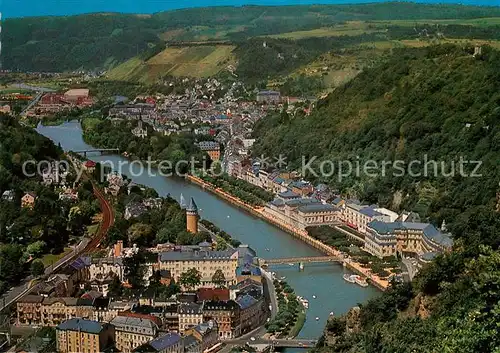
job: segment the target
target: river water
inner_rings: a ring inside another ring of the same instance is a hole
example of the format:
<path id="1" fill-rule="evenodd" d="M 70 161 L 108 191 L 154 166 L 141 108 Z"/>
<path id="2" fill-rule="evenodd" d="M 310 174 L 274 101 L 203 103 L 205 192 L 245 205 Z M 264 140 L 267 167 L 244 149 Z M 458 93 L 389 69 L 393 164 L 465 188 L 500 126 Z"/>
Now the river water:
<path id="1" fill-rule="evenodd" d="M 128 176 L 135 182 L 153 188 L 162 196 L 169 194 L 178 200 L 181 192 L 187 200 L 193 196 L 199 208 L 201 217 L 209 220 L 241 242 L 249 245 L 256 250 L 259 257 L 266 258 L 279 258 L 305 256 L 318 256 L 323 254 L 313 248 L 297 240 L 290 235 L 226 202 L 197 186 L 180 179 L 163 177 L 159 175 L 151 176 L 147 173 L 139 174 L 140 166 L 132 164 L 129 168 L 123 168 L 122 173 Z M 298 295 L 305 297 L 309 300 L 309 306 L 306 322 L 299 336 L 303 338 L 316 338 L 320 336 L 330 312 L 340 315 L 356 305 L 376 296 L 379 292 L 372 287 L 362 288 L 356 285 L 345 282 L 342 277 L 343 267 L 337 264 L 306 264 L 304 271 L 299 273 L 297 263 L 295 266 L 285 265 L 277 266 L 271 269 L 279 276 L 285 276 Z M 60 143 L 63 149 L 72 151 L 91 149 L 82 139 L 82 132 L 80 124 L 76 122 L 69 122 L 59 126 L 38 126 L 37 131 L 53 140 L 56 144 Z M 110 162 L 117 166 L 119 162 L 123 165 L 130 165 L 126 159 L 117 155 L 93 156 L 87 156 L 97 162 Z"/>

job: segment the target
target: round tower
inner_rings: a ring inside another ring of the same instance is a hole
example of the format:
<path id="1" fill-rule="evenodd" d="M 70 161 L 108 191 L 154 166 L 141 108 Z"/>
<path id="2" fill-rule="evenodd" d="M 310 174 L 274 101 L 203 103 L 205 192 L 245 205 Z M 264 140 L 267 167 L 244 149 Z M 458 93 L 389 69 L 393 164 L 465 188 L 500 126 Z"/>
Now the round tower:
<path id="1" fill-rule="evenodd" d="M 187 230 L 189 232 L 194 234 L 198 232 L 198 209 L 196 204 L 193 198 L 191 198 L 189 206 L 186 208 Z"/>

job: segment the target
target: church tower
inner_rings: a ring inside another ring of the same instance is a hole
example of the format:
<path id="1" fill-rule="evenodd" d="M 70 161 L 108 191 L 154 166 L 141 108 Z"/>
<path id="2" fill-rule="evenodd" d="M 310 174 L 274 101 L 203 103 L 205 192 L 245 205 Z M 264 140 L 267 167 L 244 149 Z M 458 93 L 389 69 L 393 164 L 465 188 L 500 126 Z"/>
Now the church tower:
<path id="1" fill-rule="evenodd" d="M 198 209 L 196 204 L 193 198 L 191 198 L 189 206 L 186 208 L 187 230 L 189 232 L 194 234 L 198 232 Z"/>

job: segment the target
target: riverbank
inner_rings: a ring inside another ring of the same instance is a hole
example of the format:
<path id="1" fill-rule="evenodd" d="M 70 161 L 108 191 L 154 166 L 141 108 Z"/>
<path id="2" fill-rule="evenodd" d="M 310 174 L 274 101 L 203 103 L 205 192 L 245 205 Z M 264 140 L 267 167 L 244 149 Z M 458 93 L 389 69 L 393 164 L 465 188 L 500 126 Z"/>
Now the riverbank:
<path id="1" fill-rule="evenodd" d="M 209 183 L 195 176 L 187 175 L 186 179 L 230 203 L 246 211 L 254 216 L 258 217 L 279 228 L 302 241 L 329 256 L 339 257 L 344 267 L 354 272 L 367 278 L 370 283 L 380 290 L 384 291 L 388 288 L 390 283 L 386 280 L 380 278 L 374 274 L 368 269 L 364 268 L 360 263 L 355 262 L 350 259 L 345 257 L 340 251 L 313 238 L 305 231 L 292 227 L 274 218 L 270 214 L 266 213 L 264 207 L 255 207 L 246 203 Z"/>

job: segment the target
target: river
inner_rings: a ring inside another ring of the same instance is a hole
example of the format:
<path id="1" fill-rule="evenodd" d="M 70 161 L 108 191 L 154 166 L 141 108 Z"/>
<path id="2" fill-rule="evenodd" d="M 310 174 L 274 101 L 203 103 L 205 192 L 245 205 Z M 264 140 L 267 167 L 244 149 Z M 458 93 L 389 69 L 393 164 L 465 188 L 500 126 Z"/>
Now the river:
<path id="1" fill-rule="evenodd" d="M 178 200 L 181 192 L 186 199 L 194 198 L 200 210 L 201 217 L 211 221 L 232 236 L 256 250 L 258 255 L 263 258 L 279 258 L 303 256 L 317 256 L 323 254 L 277 228 L 253 216 L 205 191 L 197 186 L 180 179 L 158 176 L 150 176 L 146 173 L 138 174 L 139 166 L 132 164 L 130 168 L 122 168 L 122 173 L 130 177 L 133 181 L 155 189 L 162 196 L 169 194 Z M 305 338 L 316 338 L 320 336 L 329 313 L 333 312 L 337 315 L 344 313 L 352 307 L 376 296 L 379 292 L 373 287 L 362 288 L 356 285 L 345 282 L 342 277 L 343 267 L 337 264 L 306 264 L 304 271 L 299 273 L 297 263 L 295 266 L 281 265 L 271 269 L 280 276 L 284 276 L 298 295 L 308 298 L 309 306 L 306 322 L 298 337 Z M 93 148 L 83 141 L 81 128 L 78 122 L 69 122 L 59 126 L 38 126 L 37 131 L 53 140 L 56 144 L 60 143 L 64 150 L 84 150 Z M 89 159 L 100 162 L 108 161 L 117 166 L 119 162 L 128 165 L 126 158 L 116 155 L 93 156 L 88 155 Z"/>

